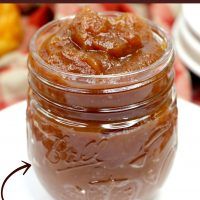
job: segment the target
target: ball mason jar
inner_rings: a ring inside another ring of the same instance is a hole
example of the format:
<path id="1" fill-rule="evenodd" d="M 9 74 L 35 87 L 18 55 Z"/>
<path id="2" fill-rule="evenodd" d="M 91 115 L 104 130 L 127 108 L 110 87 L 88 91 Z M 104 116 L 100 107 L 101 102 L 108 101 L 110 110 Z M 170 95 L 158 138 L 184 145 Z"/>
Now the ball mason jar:
<path id="1" fill-rule="evenodd" d="M 28 62 L 29 74 L 29 86 L 27 112 L 28 151 L 30 159 L 38 178 L 46 190 L 57 200 L 147 200 L 156 193 L 162 185 L 166 178 L 173 162 L 177 146 L 177 117 L 176 94 L 174 88 L 174 73 L 173 68 L 174 52 L 171 40 L 163 30 L 151 22 L 149 22 L 155 37 L 166 49 L 164 54 L 161 58 L 151 65 L 139 70 L 122 74 L 104 75 L 85 75 L 69 73 L 64 73 L 46 63 L 39 55 L 38 50 L 45 39 L 56 32 L 62 25 L 63 21 L 71 20 L 72 16 L 63 19 L 54 21 L 41 28 L 34 36 L 30 44 L 30 53 Z"/>

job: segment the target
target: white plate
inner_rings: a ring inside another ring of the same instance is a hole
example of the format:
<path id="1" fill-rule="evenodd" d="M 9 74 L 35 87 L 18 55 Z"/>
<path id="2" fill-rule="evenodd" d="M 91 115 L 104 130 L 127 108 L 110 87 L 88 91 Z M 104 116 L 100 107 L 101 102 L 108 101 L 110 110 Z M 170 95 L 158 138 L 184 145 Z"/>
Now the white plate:
<path id="1" fill-rule="evenodd" d="M 185 19 L 188 23 L 189 25 L 195 33 L 196 35 L 200 37 L 200 28 L 199 17 L 198 17 L 200 13 L 199 14 L 200 10 L 200 4 L 183 4 L 183 8 L 182 9 L 183 11 L 183 15 Z"/>
<path id="2" fill-rule="evenodd" d="M 200 188 L 199 184 L 200 176 L 200 159 L 199 155 L 200 149 L 200 108 L 192 104 L 179 99 L 178 101 L 179 113 L 179 144 L 177 156 L 172 170 L 168 179 L 156 200 L 200 200 Z M 26 103 L 22 102 L 0 112 L 0 184 L 6 176 L 16 168 L 22 165 L 21 160 L 28 161 L 27 157 L 26 142 L 26 134 L 25 115 Z M 14 200 L 18 199 L 23 200 L 52 200 L 44 190 L 38 181 L 32 169 L 30 169 L 25 176 L 22 175 L 22 171 L 11 177 L 5 187 L 4 194 L 6 200 Z"/>
<path id="3" fill-rule="evenodd" d="M 199 49 L 198 49 L 200 45 L 196 43 L 196 42 L 195 38 L 189 38 L 186 36 L 187 32 L 185 32 L 185 30 L 184 19 L 182 15 L 180 15 L 175 24 L 173 28 L 173 32 L 175 47 L 178 54 L 178 55 L 188 68 L 194 73 L 198 76 L 200 77 L 200 64 L 198 61 L 199 57 L 197 58 L 196 54 L 200 51 Z M 181 40 L 181 36 L 184 37 L 184 35 L 187 39 L 187 42 L 185 39 L 185 43 L 188 44 L 188 48 L 187 49 L 185 44 L 184 46 Z"/>

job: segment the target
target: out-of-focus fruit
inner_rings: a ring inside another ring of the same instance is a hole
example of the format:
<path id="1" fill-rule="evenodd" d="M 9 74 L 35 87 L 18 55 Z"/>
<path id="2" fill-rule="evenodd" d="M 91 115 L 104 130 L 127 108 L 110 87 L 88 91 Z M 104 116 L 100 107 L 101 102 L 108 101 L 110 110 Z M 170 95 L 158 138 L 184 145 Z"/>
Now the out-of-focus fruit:
<path id="1" fill-rule="evenodd" d="M 23 31 L 21 23 L 21 17 L 18 9 L 16 5 L 12 4 L 0 4 L 0 56 L 12 50 L 13 50 L 19 46 L 21 42 L 23 34 Z"/>

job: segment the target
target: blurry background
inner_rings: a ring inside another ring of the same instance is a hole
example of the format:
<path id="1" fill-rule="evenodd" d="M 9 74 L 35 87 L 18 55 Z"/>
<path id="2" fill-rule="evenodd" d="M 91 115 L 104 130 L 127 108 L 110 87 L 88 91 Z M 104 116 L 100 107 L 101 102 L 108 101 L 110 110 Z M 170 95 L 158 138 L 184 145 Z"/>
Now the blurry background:
<path id="1" fill-rule="evenodd" d="M 84 4 L 0 4 L 0 110 L 14 103 L 26 98 L 27 82 L 27 67 L 26 65 L 28 53 L 28 46 L 30 39 L 36 30 L 51 20 L 78 12 L 80 8 Z M 95 11 L 116 11 L 137 13 L 154 21 L 162 26 L 166 29 L 173 35 L 177 51 L 177 54 L 175 62 L 175 71 L 176 73 L 175 82 L 178 93 L 178 95 L 187 100 L 200 104 L 200 22 L 197 23 L 200 10 L 200 4 L 196 5 L 166 4 L 89 4 Z"/>

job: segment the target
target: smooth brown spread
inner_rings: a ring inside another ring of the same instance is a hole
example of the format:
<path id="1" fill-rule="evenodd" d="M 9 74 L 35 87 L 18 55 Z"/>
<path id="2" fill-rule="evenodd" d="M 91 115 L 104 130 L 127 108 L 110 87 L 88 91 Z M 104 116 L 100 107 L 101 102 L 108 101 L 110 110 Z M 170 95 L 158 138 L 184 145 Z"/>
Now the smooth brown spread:
<path id="1" fill-rule="evenodd" d="M 69 72 L 83 74 L 114 74 L 128 72 L 143 68 L 153 63 L 163 55 L 164 51 L 161 44 L 153 36 L 153 32 L 150 26 L 141 18 L 130 13 L 121 14 L 114 16 L 103 16 L 87 8 L 85 8 L 76 15 L 76 17 L 69 22 L 63 22 L 62 26 L 58 32 L 45 40 L 40 49 L 39 54 L 48 64 L 65 72 Z"/>

